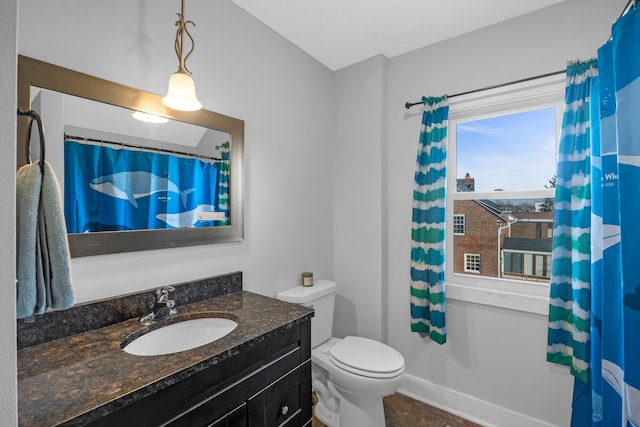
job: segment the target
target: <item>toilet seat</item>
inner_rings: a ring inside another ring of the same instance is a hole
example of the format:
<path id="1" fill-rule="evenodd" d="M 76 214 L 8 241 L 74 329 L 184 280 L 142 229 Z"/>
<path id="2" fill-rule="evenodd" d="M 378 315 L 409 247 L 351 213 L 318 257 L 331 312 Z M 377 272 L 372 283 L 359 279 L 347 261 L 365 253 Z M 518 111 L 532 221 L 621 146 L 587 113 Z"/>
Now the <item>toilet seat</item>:
<path id="1" fill-rule="evenodd" d="M 404 359 L 401 354 L 394 349 L 384 344 L 377 341 L 362 337 L 348 336 L 343 339 L 331 347 L 328 351 L 329 358 L 334 365 L 348 372 L 358 375 L 371 378 L 390 378 L 398 376 L 404 372 Z"/>

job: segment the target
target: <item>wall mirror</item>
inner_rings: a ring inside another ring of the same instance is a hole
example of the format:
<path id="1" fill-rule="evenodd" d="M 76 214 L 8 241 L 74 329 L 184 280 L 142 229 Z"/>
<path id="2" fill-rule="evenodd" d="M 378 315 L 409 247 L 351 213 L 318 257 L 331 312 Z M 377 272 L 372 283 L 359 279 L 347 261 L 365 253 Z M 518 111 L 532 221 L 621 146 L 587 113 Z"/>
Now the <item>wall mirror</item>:
<path id="1" fill-rule="evenodd" d="M 46 139 L 45 160 L 51 164 L 61 185 L 64 201 L 69 243 L 72 257 L 239 241 L 243 240 L 243 165 L 244 121 L 203 109 L 195 112 L 176 111 L 163 106 L 160 96 L 31 58 L 18 56 L 18 109 L 38 111 L 43 121 Z M 27 152 L 36 160 L 40 158 L 37 130 L 32 133 L 32 141 L 28 144 L 29 123 L 27 118 L 21 117 L 18 122 L 17 168 L 28 162 Z M 149 123 L 132 118 L 134 112 L 145 113 L 166 123 Z"/>

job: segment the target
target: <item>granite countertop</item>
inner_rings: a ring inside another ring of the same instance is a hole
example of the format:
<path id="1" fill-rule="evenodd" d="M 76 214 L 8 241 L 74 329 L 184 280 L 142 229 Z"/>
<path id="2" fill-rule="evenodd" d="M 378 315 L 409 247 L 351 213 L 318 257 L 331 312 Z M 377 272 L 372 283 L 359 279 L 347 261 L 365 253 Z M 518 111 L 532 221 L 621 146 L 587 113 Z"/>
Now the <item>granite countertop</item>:
<path id="1" fill-rule="evenodd" d="M 189 318 L 202 317 L 202 313 L 212 313 L 237 320 L 238 325 L 231 333 L 212 343 L 179 353 L 157 356 L 139 356 L 128 354 L 121 349 L 121 342 L 128 342 L 148 330 L 136 318 L 18 350 L 18 394 L 19 424 L 23 426 L 53 426 L 73 420 L 82 425 L 84 419 L 90 421 L 156 392 L 238 353 L 243 347 L 277 329 L 287 329 L 312 316 L 312 309 L 244 291 L 239 291 L 178 307 L 177 316 L 149 327 L 153 328 Z"/>

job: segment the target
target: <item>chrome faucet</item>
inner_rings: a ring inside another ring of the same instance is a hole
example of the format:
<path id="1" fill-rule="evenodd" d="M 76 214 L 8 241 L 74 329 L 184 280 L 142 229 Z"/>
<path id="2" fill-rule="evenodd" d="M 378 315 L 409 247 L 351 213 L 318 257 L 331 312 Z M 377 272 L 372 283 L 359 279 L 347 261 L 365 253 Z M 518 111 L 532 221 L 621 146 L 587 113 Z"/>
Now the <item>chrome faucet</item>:
<path id="1" fill-rule="evenodd" d="M 140 322 L 147 323 L 147 322 L 165 320 L 176 314 L 177 310 L 175 307 L 175 300 L 169 299 L 169 292 L 174 292 L 175 288 L 171 286 L 167 286 L 156 290 L 156 300 L 151 313 L 140 318 Z"/>

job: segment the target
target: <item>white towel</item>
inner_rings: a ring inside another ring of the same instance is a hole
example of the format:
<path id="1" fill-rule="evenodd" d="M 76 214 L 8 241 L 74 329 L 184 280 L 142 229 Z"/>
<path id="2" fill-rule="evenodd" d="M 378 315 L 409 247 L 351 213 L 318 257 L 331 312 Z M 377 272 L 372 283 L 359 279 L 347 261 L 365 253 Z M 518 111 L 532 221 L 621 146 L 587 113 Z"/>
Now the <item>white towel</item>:
<path id="1" fill-rule="evenodd" d="M 36 161 L 36 164 L 25 165 L 19 169 L 16 180 L 17 184 L 17 279 L 17 318 L 24 318 L 43 313 L 50 309 L 65 309 L 71 307 L 74 301 L 74 293 L 71 281 L 70 264 L 70 257 L 60 188 L 52 168 L 48 163 L 44 163 L 44 175 L 41 174 L 40 167 Z"/>

